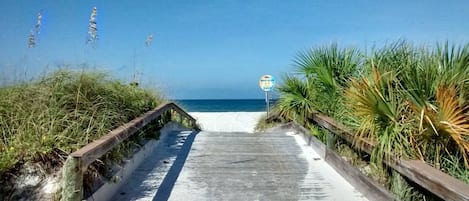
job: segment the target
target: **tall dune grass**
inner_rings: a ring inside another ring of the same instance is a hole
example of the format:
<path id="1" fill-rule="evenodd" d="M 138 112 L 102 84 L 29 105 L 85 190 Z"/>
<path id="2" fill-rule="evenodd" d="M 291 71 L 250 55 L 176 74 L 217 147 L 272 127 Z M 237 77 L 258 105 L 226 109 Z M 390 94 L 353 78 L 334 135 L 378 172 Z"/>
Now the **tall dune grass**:
<path id="1" fill-rule="evenodd" d="M 26 161 L 45 159 L 52 152 L 57 151 L 69 153 L 98 138 L 114 128 L 123 124 L 160 104 L 163 99 L 158 92 L 143 89 L 125 84 L 120 81 L 112 80 L 103 73 L 97 72 L 77 72 L 61 70 L 45 76 L 38 80 L 32 82 L 0 87 L 0 173 Z"/>

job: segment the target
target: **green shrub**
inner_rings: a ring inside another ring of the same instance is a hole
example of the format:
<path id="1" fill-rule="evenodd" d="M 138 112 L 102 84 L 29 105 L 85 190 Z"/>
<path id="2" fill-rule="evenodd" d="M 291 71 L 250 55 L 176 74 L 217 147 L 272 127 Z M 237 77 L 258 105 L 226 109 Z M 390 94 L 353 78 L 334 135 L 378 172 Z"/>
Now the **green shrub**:
<path id="1" fill-rule="evenodd" d="M 0 87 L 0 174 L 20 162 L 40 159 L 45 161 L 47 154 L 55 150 L 67 153 L 71 153 L 92 141 L 102 136 L 114 128 L 123 124 L 160 104 L 163 99 L 159 93 L 128 85 L 120 81 L 109 79 L 104 73 L 94 72 L 77 72 L 60 70 L 45 76 L 41 79 L 32 82 Z"/>

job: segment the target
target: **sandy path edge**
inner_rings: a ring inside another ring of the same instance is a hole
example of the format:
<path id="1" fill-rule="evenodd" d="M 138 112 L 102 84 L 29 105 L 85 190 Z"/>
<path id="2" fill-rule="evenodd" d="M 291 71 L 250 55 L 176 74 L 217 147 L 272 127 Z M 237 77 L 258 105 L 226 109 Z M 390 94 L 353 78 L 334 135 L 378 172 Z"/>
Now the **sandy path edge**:
<path id="1" fill-rule="evenodd" d="M 264 112 L 189 112 L 189 114 L 196 118 L 198 123 L 202 128 L 202 130 L 206 131 L 225 132 L 247 132 L 251 133 L 254 132 L 255 127 L 260 118 L 266 113 Z"/>

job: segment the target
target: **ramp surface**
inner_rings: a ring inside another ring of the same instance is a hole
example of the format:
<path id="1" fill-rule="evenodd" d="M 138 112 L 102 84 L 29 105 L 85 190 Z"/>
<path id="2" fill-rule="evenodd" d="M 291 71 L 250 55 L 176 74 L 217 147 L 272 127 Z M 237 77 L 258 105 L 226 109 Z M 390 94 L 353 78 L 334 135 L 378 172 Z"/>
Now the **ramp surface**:
<path id="1" fill-rule="evenodd" d="M 165 136 L 147 159 L 141 164 L 136 169 L 129 177 L 128 181 L 122 186 L 114 197 L 109 200 L 115 201 L 122 201 L 137 200 L 142 201 L 153 200 L 158 190 L 159 192 L 162 182 L 167 178 L 169 178 L 169 174 L 173 168 L 181 153 L 188 153 L 189 146 L 197 133 L 190 131 L 174 131 Z"/>
<path id="2" fill-rule="evenodd" d="M 316 154 L 313 150 L 306 146 L 299 136 L 290 135 L 283 131 L 279 132 L 265 133 L 260 134 L 239 132 L 224 133 L 220 132 L 202 132 L 197 135 L 175 183 L 170 186 L 166 193 L 157 193 L 153 200 L 232 200 L 267 200 L 272 201 L 279 200 L 367 200 Z"/>

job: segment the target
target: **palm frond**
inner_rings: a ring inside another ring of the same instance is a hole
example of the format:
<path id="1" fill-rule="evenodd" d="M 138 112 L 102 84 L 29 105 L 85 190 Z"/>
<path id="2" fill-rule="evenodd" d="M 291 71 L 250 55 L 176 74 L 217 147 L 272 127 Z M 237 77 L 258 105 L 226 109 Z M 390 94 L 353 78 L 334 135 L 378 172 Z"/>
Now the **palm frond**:
<path id="1" fill-rule="evenodd" d="M 341 49 L 335 43 L 327 47 L 317 48 L 299 53 L 294 60 L 294 65 L 296 68 L 296 72 L 303 75 L 309 79 L 317 79 L 321 85 L 326 90 L 335 90 L 347 86 L 347 83 L 350 77 L 356 76 L 361 60 L 360 54 L 357 50 L 352 48 L 346 49 Z"/>
<path id="2" fill-rule="evenodd" d="M 441 127 L 439 129 L 450 136 L 452 140 L 458 147 L 460 152 L 463 157 L 466 166 L 469 167 L 467 155 L 468 157 L 469 150 L 469 141 L 467 137 L 469 136 L 469 116 L 466 115 L 465 111 L 467 111 L 468 105 L 464 107 L 461 106 L 457 98 L 457 90 L 453 87 L 439 87 L 437 93 L 437 100 L 439 104 L 440 108 L 439 115 L 440 120 L 439 122 Z"/>
<path id="3" fill-rule="evenodd" d="M 416 139 L 418 141 L 419 149 L 424 153 L 429 152 L 425 149 L 429 149 L 429 144 L 438 147 L 436 151 L 441 150 L 448 150 L 449 153 L 453 149 L 453 145 L 456 145 L 458 151 L 463 157 L 465 165 L 468 166 L 469 140 L 469 117 L 466 112 L 469 106 L 461 104 L 458 98 L 458 92 L 456 87 L 452 86 L 439 86 L 437 88 L 435 105 L 428 103 L 422 106 L 417 104 L 413 106 L 414 113 L 419 113 L 420 123 L 419 129 L 421 133 Z M 435 157 L 435 164 L 439 164 L 440 153 L 437 152 Z"/>
<path id="4" fill-rule="evenodd" d="M 311 86 L 307 82 L 303 81 L 296 77 L 290 76 L 283 76 L 283 82 L 277 88 L 280 94 L 280 98 L 277 102 L 275 106 L 272 111 L 277 113 L 285 119 L 294 120 L 305 124 L 309 116 L 315 111 L 313 102 L 312 97 L 313 95 Z"/>
<path id="5" fill-rule="evenodd" d="M 369 78 L 364 77 L 359 80 L 352 79 L 351 86 L 345 92 L 348 107 L 351 111 L 351 114 L 358 117 L 360 122 L 360 126 L 357 130 L 356 137 L 357 142 L 364 139 L 368 141 L 375 141 L 377 144 L 375 153 L 375 157 L 378 161 L 384 159 L 386 153 L 394 153 L 400 155 L 408 155 L 407 151 L 410 144 L 408 139 L 408 134 L 404 132 L 406 125 L 401 117 L 407 110 L 407 105 L 404 100 L 400 97 L 400 87 L 394 79 L 393 72 L 388 72 L 381 74 L 378 69 L 374 69 L 373 75 Z"/>

